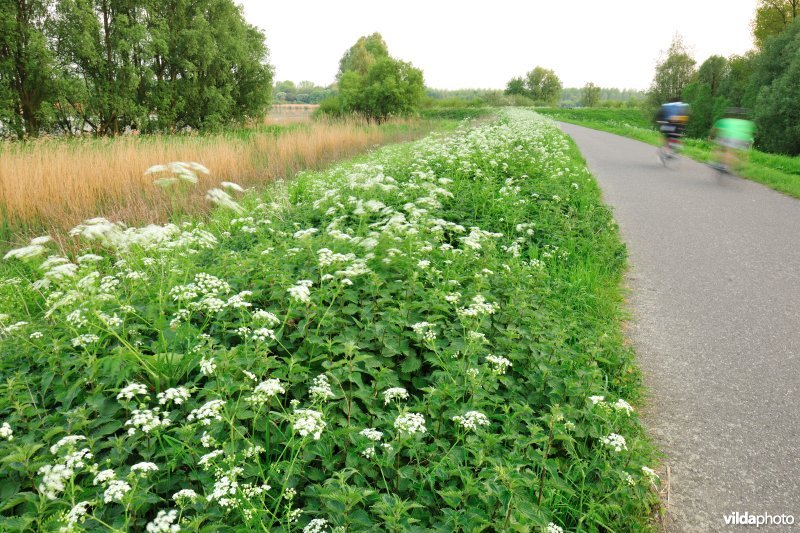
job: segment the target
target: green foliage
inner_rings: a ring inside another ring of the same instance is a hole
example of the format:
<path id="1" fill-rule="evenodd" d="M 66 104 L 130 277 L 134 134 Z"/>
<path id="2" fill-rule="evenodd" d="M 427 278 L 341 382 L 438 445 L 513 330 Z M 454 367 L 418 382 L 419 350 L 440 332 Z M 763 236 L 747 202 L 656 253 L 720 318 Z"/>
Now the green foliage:
<path id="1" fill-rule="evenodd" d="M 68 523 L 93 531 L 141 531 L 161 513 L 174 509 L 174 520 L 188 531 L 297 531 L 317 519 L 347 531 L 516 531 L 545 529 L 551 522 L 567 530 L 646 530 L 655 496 L 648 470 L 654 453 L 626 399 L 639 396 L 638 374 L 621 331 L 625 253 L 611 215 L 574 145 L 551 123 L 525 111 L 510 111 L 503 121 L 372 153 L 368 158 L 247 195 L 239 203 L 214 193 L 225 206 L 207 222 L 127 230 L 98 220 L 79 230 L 87 246 L 68 257 L 6 261 L 0 281 L 0 477 L 3 481 L 0 530 L 53 531 Z M 180 490 L 193 490 L 197 497 L 175 498 Z"/>
<path id="2" fill-rule="evenodd" d="M 505 90 L 505 94 L 510 95 L 525 95 L 527 91 L 526 86 L 525 80 L 521 77 L 514 77 L 509 81 Z"/>
<path id="3" fill-rule="evenodd" d="M 654 78 L 648 93 L 648 100 L 650 104 L 654 108 L 674 98 L 681 98 L 684 89 L 692 80 L 695 74 L 695 61 L 680 36 L 676 34 L 665 56 L 660 59 L 656 66 Z"/>
<path id="4" fill-rule="evenodd" d="M 345 53 L 340 62 L 340 69 L 337 77 L 339 94 L 321 102 L 320 112 L 336 115 L 347 113 L 357 113 L 380 122 L 391 116 L 408 116 L 417 110 L 424 95 L 424 83 L 422 71 L 414 67 L 409 63 L 390 57 L 385 43 L 379 33 L 366 37 L 362 37 Z"/>
<path id="5" fill-rule="evenodd" d="M 174 131 L 186 128 L 211 129 L 263 115 L 269 103 L 272 74 L 262 32 L 245 22 L 240 8 L 231 0 L 149 0 L 145 2 L 126 0 L 5 1 L 11 9 L 0 9 L 0 120 L 29 135 L 56 127 L 64 133 L 79 133 L 89 130 L 98 135 L 117 134 L 132 126 L 147 131 Z"/>
<path id="6" fill-rule="evenodd" d="M 800 0 L 759 0 L 752 26 L 753 35 L 755 39 L 756 46 L 761 49 L 768 39 L 783 32 L 800 14 Z"/>
<path id="7" fill-rule="evenodd" d="M 526 74 L 525 81 L 525 85 L 528 92 L 528 96 L 535 101 L 551 105 L 556 103 L 559 99 L 562 89 L 562 85 L 560 80 L 553 70 L 543 68 L 538 66 Z"/>
<path id="8" fill-rule="evenodd" d="M 290 103 L 317 104 L 326 98 L 333 95 L 333 88 L 316 86 L 313 82 L 307 81 L 303 81 L 296 85 L 291 81 L 276 82 L 273 90 L 275 103 Z"/>
<path id="9" fill-rule="evenodd" d="M 796 155 L 800 154 L 800 83 L 800 21 L 795 21 L 782 33 L 766 41 L 762 53 L 755 59 L 753 71 L 745 98 L 745 102 L 752 102 L 757 131 L 756 143 L 758 147 L 768 151 Z"/>
<path id="10" fill-rule="evenodd" d="M 593 83 L 589 81 L 582 90 L 581 103 L 582 107 L 596 107 L 600 100 L 600 88 Z"/>
<path id="11" fill-rule="evenodd" d="M 42 128 L 46 128 L 51 118 L 49 103 L 52 99 L 54 88 L 54 59 L 46 41 L 45 28 L 53 4 L 52 0 L 4 0 L 0 6 L 0 122 L 12 131 L 20 139 L 26 135 L 37 136 Z"/>

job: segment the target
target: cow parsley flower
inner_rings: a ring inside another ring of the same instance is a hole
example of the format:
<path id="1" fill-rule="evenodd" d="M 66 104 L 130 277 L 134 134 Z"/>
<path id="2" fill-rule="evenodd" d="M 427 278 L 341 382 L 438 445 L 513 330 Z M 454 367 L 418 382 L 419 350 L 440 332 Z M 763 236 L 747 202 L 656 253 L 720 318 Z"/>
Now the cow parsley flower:
<path id="1" fill-rule="evenodd" d="M 595 396 L 590 396 L 589 399 L 592 403 L 593 405 L 597 405 L 599 403 L 604 401 L 606 397 L 598 395 L 593 395 Z"/>
<path id="2" fill-rule="evenodd" d="M 360 435 L 365 437 L 370 440 L 377 442 L 381 440 L 383 436 L 382 432 L 376 429 L 372 428 L 365 428 L 359 432 Z"/>
<path id="3" fill-rule="evenodd" d="M 615 433 L 611 433 L 601 439 L 603 444 L 612 448 L 616 452 L 620 452 L 627 449 L 626 442 L 624 437 L 620 435 Z"/>
<path id="4" fill-rule="evenodd" d="M 0 439 L 5 439 L 9 441 L 13 440 L 13 430 L 7 422 L 4 422 L 0 428 Z"/>
<path id="5" fill-rule="evenodd" d="M 453 416 L 452 420 L 460 425 L 467 430 L 475 430 L 479 426 L 488 426 L 490 423 L 487 417 L 483 413 L 476 411 L 470 411 L 461 416 Z"/>
<path id="6" fill-rule="evenodd" d="M 318 518 L 310 521 L 303 529 L 303 533 L 323 533 L 327 528 L 328 523 L 327 520 Z"/>
<path id="7" fill-rule="evenodd" d="M 132 400 L 135 396 L 140 395 L 147 395 L 148 393 L 147 389 L 145 385 L 138 383 L 134 382 L 129 384 L 120 391 L 117 396 L 117 400 Z"/>
<path id="8" fill-rule="evenodd" d="M 157 395 L 158 404 L 163 405 L 171 401 L 177 405 L 182 405 L 190 396 L 189 390 L 184 387 L 177 387 L 175 388 L 170 388 L 162 392 Z"/>
<path id="9" fill-rule="evenodd" d="M 146 529 L 147 533 L 171 533 L 180 531 L 180 526 L 177 524 L 172 524 L 177 520 L 178 514 L 177 510 L 173 509 L 168 511 L 160 510 L 154 520 L 147 524 Z"/>
<path id="10" fill-rule="evenodd" d="M 150 472 L 154 472 L 159 470 L 158 466 L 151 462 L 141 462 L 131 466 L 130 470 L 131 472 L 141 476 L 146 476 Z"/>
<path id="11" fill-rule="evenodd" d="M 274 378 L 272 378 L 258 384 L 254 389 L 253 393 L 247 400 L 253 403 L 259 405 L 266 403 L 273 397 L 286 392 L 280 381 Z"/>
<path id="12" fill-rule="evenodd" d="M 656 472 L 652 469 L 646 466 L 642 466 L 641 469 L 644 476 L 652 483 L 659 482 L 660 478 Z"/>
<path id="13" fill-rule="evenodd" d="M 236 183 L 227 181 L 224 181 L 220 183 L 221 188 L 222 187 L 236 192 L 245 192 L 245 189 Z"/>
<path id="14" fill-rule="evenodd" d="M 44 465 L 38 470 L 38 474 L 43 476 L 42 481 L 38 488 L 48 499 L 53 500 L 57 499 L 58 495 L 66 489 L 66 481 L 70 479 L 74 474 L 74 470 L 63 464 L 56 464 L 54 465 Z"/>
<path id="15" fill-rule="evenodd" d="M 200 370 L 203 375 L 209 376 L 213 374 L 217 366 L 213 358 L 204 357 L 199 361 Z"/>
<path id="16" fill-rule="evenodd" d="M 629 403 L 622 399 L 618 399 L 612 406 L 615 410 L 619 411 L 623 411 L 627 415 L 631 414 L 635 410 Z"/>
<path id="17" fill-rule="evenodd" d="M 195 501 L 198 496 L 194 490 L 190 489 L 181 489 L 181 490 L 172 495 L 172 499 L 180 506 L 182 506 Z"/>
<path id="18" fill-rule="evenodd" d="M 50 451 L 53 455 L 57 454 L 60 449 L 65 447 L 72 448 L 77 442 L 81 441 L 86 440 L 86 437 L 81 435 L 70 435 L 62 438 L 55 444 L 51 446 Z"/>
<path id="19" fill-rule="evenodd" d="M 131 486 L 127 482 L 120 480 L 111 480 L 104 492 L 103 497 L 105 503 L 120 502 L 125 495 L 131 490 Z"/>
<path id="20" fill-rule="evenodd" d="M 110 469 L 106 469 L 101 471 L 96 474 L 93 481 L 93 485 L 103 484 L 116 478 L 116 474 L 114 470 Z"/>
<path id="21" fill-rule="evenodd" d="M 551 522 L 547 525 L 546 532 L 547 533 L 563 533 L 564 529 L 559 526 Z"/>
<path id="22" fill-rule="evenodd" d="M 410 435 L 417 433 L 426 433 L 425 420 L 422 415 L 415 413 L 406 413 L 397 417 L 394 423 L 394 427 L 399 431 Z"/>
<path id="23" fill-rule="evenodd" d="M 171 422 L 168 417 L 168 412 L 161 413 L 160 408 L 153 409 L 136 409 L 131 412 L 131 418 L 125 422 L 125 426 L 130 426 L 128 430 L 128 435 L 134 435 L 137 429 L 146 434 L 159 428 L 169 426 Z"/>
<path id="24" fill-rule="evenodd" d="M 66 524 L 58 530 L 62 533 L 72 533 L 75 529 L 76 525 L 83 522 L 88 511 L 88 507 L 92 504 L 86 500 L 78 503 L 72 507 L 70 511 L 66 514 L 65 519 Z"/>
<path id="25" fill-rule="evenodd" d="M 401 400 L 405 400 L 409 398 L 409 395 L 406 389 L 401 387 L 393 387 L 388 389 L 383 393 L 385 405 L 396 399 Z"/>
<path id="26" fill-rule="evenodd" d="M 290 287 L 287 291 L 294 300 L 306 304 L 310 302 L 310 287 L 313 286 L 313 282 L 309 280 L 299 280 L 295 286 Z"/>
<path id="27" fill-rule="evenodd" d="M 307 409 L 296 409 L 294 412 L 297 417 L 293 423 L 293 429 L 303 437 L 313 435 L 314 440 L 319 440 L 323 431 L 327 425 L 323 419 L 321 412 Z"/>
<path id="28" fill-rule="evenodd" d="M 210 400 L 199 408 L 192 410 L 186 419 L 190 422 L 197 421 L 206 426 L 210 425 L 213 420 L 222 420 L 221 411 L 225 405 L 225 400 Z"/>
<path id="29" fill-rule="evenodd" d="M 502 356 L 488 355 L 485 360 L 490 364 L 492 372 L 497 375 L 505 374 L 508 369 L 513 366 L 510 360 Z"/>
<path id="30" fill-rule="evenodd" d="M 434 324 L 424 321 L 410 325 L 411 327 L 417 335 L 421 336 L 423 340 L 431 342 L 437 339 L 436 333 L 434 329 Z"/>
<path id="31" fill-rule="evenodd" d="M 207 191 L 206 198 L 209 201 L 217 205 L 231 210 L 239 214 L 245 213 L 241 205 L 236 202 L 229 194 L 218 188 L 212 188 Z"/>
<path id="32" fill-rule="evenodd" d="M 309 390 L 313 402 L 314 401 L 319 401 L 323 402 L 335 397 L 327 378 L 326 374 L 321 374 L 315 378 L 314 377 L 313 383 Z"/>

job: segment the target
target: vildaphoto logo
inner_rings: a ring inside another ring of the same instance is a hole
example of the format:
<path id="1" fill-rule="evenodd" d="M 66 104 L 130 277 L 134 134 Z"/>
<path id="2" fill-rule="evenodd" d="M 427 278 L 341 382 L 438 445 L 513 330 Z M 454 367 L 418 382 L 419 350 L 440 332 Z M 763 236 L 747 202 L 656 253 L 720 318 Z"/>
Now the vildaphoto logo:
<path id="1" fill-rule="evenodd" d="M 764 525 L 795 525 L 795 517 L 792 515 L 779 514 L 781 515 L 771 515 L 766 513 L 758 514 L 752 514 L 748 512 L 741 513 L 739 512 L 734 512 L 724 516 L 724 521 L 726 525 L 753 525 L 757 527 Z"/>

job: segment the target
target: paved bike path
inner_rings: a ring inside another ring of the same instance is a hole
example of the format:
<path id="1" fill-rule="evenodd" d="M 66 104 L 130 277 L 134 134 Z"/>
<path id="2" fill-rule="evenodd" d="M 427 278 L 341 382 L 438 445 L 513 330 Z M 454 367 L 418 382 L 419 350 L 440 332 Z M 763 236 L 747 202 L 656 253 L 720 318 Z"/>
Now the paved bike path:
<path id="1" fill-rule="evenodd" d="M 655 147 L 622 137 L 564 123 L 561 128 L 574 139 L 601 186 L 605 200 L 613 209 L 630 254 L 629 301 L 634 318 L 630 332 L 650 395 L 643 415 L 647 428 L 665 454 L 665 464 L 671 467 L 671 485 L 667 524 L 668 531 L 728 531 L 736 527 L 724 525 L 724 514 L 794 514 L 796 525 L 775 530 L 800 530 L 800 201 L 752 182 L 728 176 L 721 177 L 704 165 L 681 157 L 674 169 L 665 169 L 657 160 Z"/>

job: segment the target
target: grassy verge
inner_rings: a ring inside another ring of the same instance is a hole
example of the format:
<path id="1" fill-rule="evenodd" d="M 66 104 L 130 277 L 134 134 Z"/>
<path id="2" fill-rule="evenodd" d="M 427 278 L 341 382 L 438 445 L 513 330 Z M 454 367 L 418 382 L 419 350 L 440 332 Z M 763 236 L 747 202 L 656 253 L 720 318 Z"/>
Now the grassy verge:
<path id="1" fill-rule="evenodd" d="M 551 118 L 636 139 L 656 146 L 661 143 L 661 135 L 651 127 L 639 110 L 593 109 L 567 109 L 547 108 L 536 111 Z M 800 157 L 792 157 L 766 153 L 751 149 L 744 165 L 738 172 L 740 176 L 763 184 L 789 195 L 800 199 Z M 684 154 L 702 162 L 708 161 L 714 148 L 712 143 L 705 140 L 686 138 L 684 145 Z"/>
<path id="2" fill-rule="evenodd" d="M 79 256 L 39 258 L 50 244 L 32 244 L 26 261 L 7 259 L 0 278 L 0 530 L 57 530 L 125 531 L 176 525 L 191 531 L 645 531 L 654 501 L 653 451 L 628 400 L 639 397 L 640 385 L 631 349 L 623 342 L 621 279 L 626 257 L 612 218 L 573 143 L 550 122 L 527 111 L 510 111 L 503 120 L 380 150 L 350 163 L 244 195 L 238 202 L 220 197 L 222 205 L 206 222 L 128 230 L 99 220 L 78 229 L 85 246 Z"/>
<path id="3" fill-rule="evenodd" d="M 317 121 L 298 124 L 262 125 L 234 130 L 218 134 L 126 137 L 110 139 L 48 139 L 35 142 L 0 144 L 0 241 L 9 242 L 31 233 L 65 231 L 87 218 L 98 215 L 135 224 L 161 222 L 178 213 L 200 214 L 206 208 L 201 193 L 212 183 L 202 175 L 195 194 L 186 194 L 180 202 L 154 185 L 152 177 L 143 174 L 150 166 L 167 161 L 197 161 L 209 168 L 217 179 L 238 182 L 246 186 L 263 184 L 278 177 L 292 176 L 300 170 L 325 168 L 334 161 L 349 157 L 382 144 L 418 138 L 437 128 L 452 128 L 454 123 L 420 120 L 399 120 L 378 124 L 357 120 L 343 121 Z"/>

